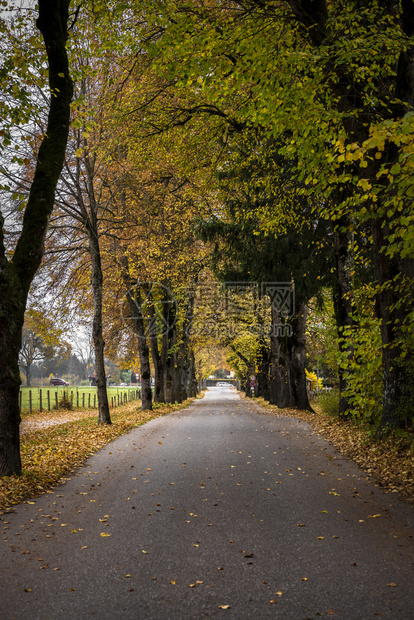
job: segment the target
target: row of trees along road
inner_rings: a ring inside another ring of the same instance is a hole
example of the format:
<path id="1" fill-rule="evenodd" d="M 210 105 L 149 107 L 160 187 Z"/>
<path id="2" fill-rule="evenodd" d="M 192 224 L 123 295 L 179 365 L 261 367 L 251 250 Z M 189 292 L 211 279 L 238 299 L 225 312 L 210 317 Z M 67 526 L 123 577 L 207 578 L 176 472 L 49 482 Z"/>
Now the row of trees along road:
<path id="1" fill-rule="evenodd" d="M 104 345 L 111 356 L 123 349 L 139 360 L 143 377 L 143 408 L 152 407 L 151 366 L 155 369 L 155 399 L 182 399 L 195 382 L 195 347 L 203 348 L 208 337 L 187 329 L 206 309 L 195 303 L 195 284 L 206 280 L 210 267 L 220 279 L 253 282 L 294 282 L 296 295 L 294 316 L 282 317 L 269 292 L 262 316 L 253 311 L 252 322 L 294 327 L 289 339 L 276 330 L 269 335 L 224 331 L 220 341 L 243 363 L 245 376 L 257 366 L 261 392 L 278 405 L 308 407 L 304 374 L 306 310 L 310 299 L 332 290 L 338 333 L 342 415 L 349 415 L 364 385 L 361 370 L 370 340 L 366 338 L 368 317 L 379 325 L 383 376 L 381 430 L 404 425 L 410 419 L 413 402 L 412 278 L 414 274 L 413 191 L 413 53 L 414 3 L 410 0 L 397 2 L 308 0 L 264 3 L 257 0 L 200 3 L 184 0 L 152 2 L 85 3 L 73 11 L 67 40 L 68 2 L 39 2 L 42 43 L 30 27 L 31 16 L 21 21 L 2 17 L 5 56 L 13 70 L 1 75 L 7 97 L 8 125 L 2 134 L 5 158 L 19 135 L 31 134 L 17 149 L 33 149 L 26 158 L 14 154 L 5 178 L 19 169 L 19 182 L 3 183 L 4 192 L 10 192 L 10 210 L 1 229 L 18 225 L 16 247 L 6 238 L 2 261 L 1 331 L 0 422 L 0 474 L 19 473 L 18 350 L 27 295 L 43 251 L 43 241 L 56 190 L 56 205 L 47 239 L 44 275 L 64 309 L 73 308 L 92 317 L 101 422 L 111 422 L 105 403 Z M 69 143 L 64 164 L 71 90 L 65 47 L 67 41 L 75 90 Z M 45 106 L 35 91 L 44 96 L 42 77 L 46 61 L 53 95 L 47 102 L 48 120 L 41 120 Z M 206 308 L 215 321 L 229 321 L 215 310 Z M 15 36 L 24 21 L 28 36 Z M 177 304 L 162 296 L 172 289 Z M 156 290 L 144 283 L 156 281 L 163 285 Z M 49 40 L 49 27 L 61 35 Z M 40 144 L 39 153 L 33 161 L 33 150 Z M 46 155 L 51 147 L 53 166 Z M 159 325 L 170 328 L 160 334 Z"/>

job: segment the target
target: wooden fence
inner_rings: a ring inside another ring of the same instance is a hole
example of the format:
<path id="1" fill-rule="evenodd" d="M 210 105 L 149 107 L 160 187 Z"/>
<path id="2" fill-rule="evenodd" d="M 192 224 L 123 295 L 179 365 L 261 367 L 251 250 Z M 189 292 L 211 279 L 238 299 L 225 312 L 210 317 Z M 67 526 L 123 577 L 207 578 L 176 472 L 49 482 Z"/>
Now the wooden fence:
<path id="1" fill-rule="evenodd" d="M 24 388 L 20 390 L 20 411 L 29 413 L 56 410 L 60 409 L 64 410 L 97 409 L 97 390 L 84 390 L 77 388 L 70 389 L 66 388 L 60 389 L 56 388 Z M 108 398 L 111 408 L 123 405 L 129 402 L 140 399 L 141 395 L 140 389 L 132 388 L 127 389 L 117 388 L 108 388 Z"/>

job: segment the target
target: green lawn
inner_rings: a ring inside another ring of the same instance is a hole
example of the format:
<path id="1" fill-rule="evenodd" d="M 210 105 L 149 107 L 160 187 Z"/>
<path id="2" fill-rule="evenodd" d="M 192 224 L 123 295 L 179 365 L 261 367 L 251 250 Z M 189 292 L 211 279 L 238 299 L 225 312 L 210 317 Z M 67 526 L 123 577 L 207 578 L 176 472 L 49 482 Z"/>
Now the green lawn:
<path id="1" fill-rule="evenodd" d="M 97 408 L 97 391 L 96 387 L 81 387 L 69 386 L 65 387 L 51 386 L 46 386 L 42 388 L 34 387 L 31 388 L 27 387 L 21 388 L 21 411 L 23 415 L 30 412 L 30 399 L 31 401 L 31 411 L 34 412 L 68 408 L 63 406 L 63 399 L 72 401 L 72 410 Z M 108 395 L 110 406 L 114 407 L 130 401 L 137 398 L 137 387 L 108 387 Z"/>

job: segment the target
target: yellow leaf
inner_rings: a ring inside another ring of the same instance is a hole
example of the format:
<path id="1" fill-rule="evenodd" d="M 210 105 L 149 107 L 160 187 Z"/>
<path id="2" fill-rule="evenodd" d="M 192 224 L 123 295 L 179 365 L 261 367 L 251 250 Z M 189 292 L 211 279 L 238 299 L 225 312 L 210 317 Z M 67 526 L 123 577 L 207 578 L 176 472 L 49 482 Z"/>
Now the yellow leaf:
<path id="1" fill-rule="evenodd" d="M 25 588 L 24 591 L 27 592 L 32 592 L 32 589 L 30 588 Z"/>
<path id="2" fill-rule="evenodd" d="M 230 605 L 219 605 L 218 607 L 221 609 L 228 610 L 226 609 L 230 609 Z"/>
<path id="3" fill-rule="evenodd" d="M 144 554 L 147 554 L 148 552 L 144 550 L 142 550 L 143 555 Z"/>
<path id="4" fill-rule="evenodd" d="M 110 535 L 109 533 L 103 532 L 99 535 L 102 537 L 109 537 Z"/>
<path id="5" fill-rule="evenodd" d="M 387 586 L 390 587 L 397 587 L 398 584 L 391 582 L 393 583 L 388 583 Z"/>
<path id="6" fill-rule="evenodd" d="M 176 582 L 175 580 L 171 580 L 170 582 L 173 586 L 174 584 L 175 586 Z"/>

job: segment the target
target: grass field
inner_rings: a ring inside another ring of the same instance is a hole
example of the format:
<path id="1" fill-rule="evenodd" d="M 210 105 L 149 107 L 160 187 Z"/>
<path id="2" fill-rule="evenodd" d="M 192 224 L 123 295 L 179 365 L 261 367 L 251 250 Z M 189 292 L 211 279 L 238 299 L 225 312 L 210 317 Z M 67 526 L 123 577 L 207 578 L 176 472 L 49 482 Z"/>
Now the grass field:
<path id="1" fill-rule="evenodd" d="M 97 407 L 97 387 L 80 387 L 70 386 L 64 387 L 50 386 L 46 386 L 42 388 L 34 387 L 33 388 L 25 387 L 20 389 L 21 409 L 22 415 L 43 411 L 59 409 L 69 409 L 70 407 L 64 405 L 64 401 L 72 403 L 71 410 L 82 409 L 89 409 Z M 109 403 L 112 408 L 131 401 L 138 398 L 137 387 L 108 387 L 108 395 Z"/>

